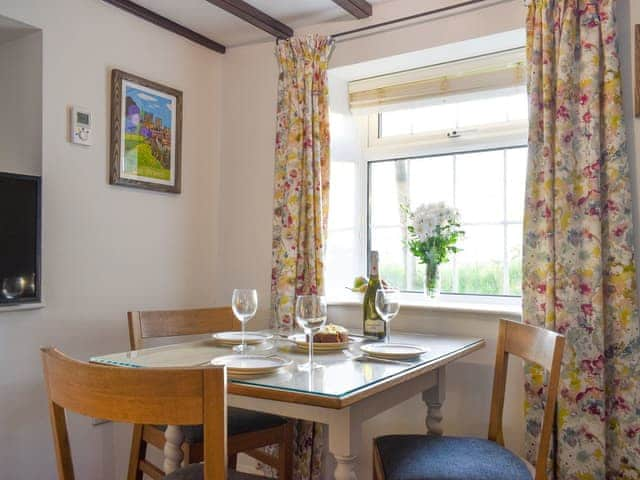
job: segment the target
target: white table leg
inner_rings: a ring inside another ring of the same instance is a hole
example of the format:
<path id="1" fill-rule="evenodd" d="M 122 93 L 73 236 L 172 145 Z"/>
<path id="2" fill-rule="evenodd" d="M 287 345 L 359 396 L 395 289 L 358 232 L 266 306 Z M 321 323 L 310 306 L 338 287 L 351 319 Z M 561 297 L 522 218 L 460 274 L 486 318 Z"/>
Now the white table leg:
<path id="1" fill-rule="evenodd" d="M 163 467 L 165 474 L 169 474 L 180 468 L 184 457 L 184 455 L 181 447 L 184 440 L 184 434 L 181 427 L 172 425 L 169 425 L 165 431 L 164 462 Z"/>
<path id="2" fill-rule="evenodd" d="M 336 480 L 357 480 L 357 467 L 358 462 L 357 455 L 361 437 L 361 424 L 353 417 L 351 409 L 347 407 L 336 415 L 329 424 L 329 447 L 330 453 L 335 457 L 336 465 L 333 478 Z"/>
<path id="3" fill-rule="evenodd" d="M 230 406 L 322 423 L 328 426 L 328 450 L 335 458 L 335 469 L 332 462 L 328 462 L 333 467 L 323 469 L 323 480 L 354 480 L 371 478 L 371 462 L 365 457 L 362 462 L 358 457 L 362 450 L 362 426 L 365 421 L 372 418 L 404 401 L 423 393 L 424 399 L 427 392 L 435 391 L 440 375 L 437 370 L 416 377 L 340 410 L 328 408 L 230 394 L 228 398 Z M 444 383 L 441 390 L 444 392 Z"/>
<path id="4" fill-rule="evenodd" d="M 443 433 L 442 423 L 443 417 L 441 409 L 445 399 L 446 384 L 445 371 L 445 367 L 440 367 L 437 372 L 438 378 L 437 384 L 430 389 L 423 392 L 422 398 L 427 407 L 427 414 L 425 422 L 427 431 L 427 434 L 441 436 Z"/>
<path id="5" fill-rule="evenodd" d="M 337 464 L 334 472 L 334 476 L 335 480 L 357 480 L 357 476 L 355 471 L 356 465 L 356 456 L 349 456 L 347 457 L 333 454 Z"/>

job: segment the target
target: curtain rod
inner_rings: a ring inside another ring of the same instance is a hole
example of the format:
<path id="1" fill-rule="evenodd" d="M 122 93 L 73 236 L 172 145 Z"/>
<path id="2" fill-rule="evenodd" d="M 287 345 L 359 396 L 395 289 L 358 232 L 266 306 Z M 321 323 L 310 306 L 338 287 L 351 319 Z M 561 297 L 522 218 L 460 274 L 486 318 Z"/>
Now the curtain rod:
<path id="1" fill-rule="evenodd" d="M 469 0 L 460 3 L 451 5 L 420 13 L 404 17 L 358 28 L 331 35 L 332 38 L 336 39 L 340 37 L 387 26 L 416 19 L 441 13 L 469 6 L 490 1 L 492 0 Z"/>

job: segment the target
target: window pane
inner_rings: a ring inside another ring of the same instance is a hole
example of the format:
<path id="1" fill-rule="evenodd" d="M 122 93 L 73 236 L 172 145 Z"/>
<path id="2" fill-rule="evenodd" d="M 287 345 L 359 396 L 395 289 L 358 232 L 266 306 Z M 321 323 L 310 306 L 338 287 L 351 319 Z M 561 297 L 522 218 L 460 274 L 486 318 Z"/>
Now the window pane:
<path id="1" fill-rule="evenodd" d="M 460 210 L 462 222 L 467 223 L 490 222 L 502 222 L 504 217 L 504 150 L 458 155 L 456 159 L 456 207 Z"/>
<path id="2" fill-rule="evenodd" d="M 407 202 L 402 180 L 401 182 L 396 181 L 397 176 L 402 177 L 398 172 L 402 171 L 406 161 L 399 161 L 397 162 L 383 162 L 370 164 L 371 172 L 371 192 L 376 192 L 370 196 L 371 214 L 371 219 L 372 225 L 399 226 L 401 223 L 400 208 L 400 204 Z"/>
<path id="3" fill-rule="evenodd" d="M 442 264 L 440 267 L 441 292 L 457 293 L 454 283 L 454 264 L 452 258 L 448 263 Z"/>
<path id="4" fill-rule="evenodd" d="M 411 134 L 442 131 L 450 131 L 456 129 L 457 111 L 456 104 L 444 104 L 442 105 L 436 105 L 417 108 L 413 110 Z"/>
<path id="5" fill-rule="evenodd" d="M 492 97 L 462 102 L 458 106 L 458 127 L 461 128 L 486 124 L 505 122 L 507 119 L 506 103 L 504 97 Z"/>
<path id="6" fill-rule="evenodd" d="M 482 92 L 477 95 L 482 98 L 432 105 L 384 112 L 380 113 L 380 138 L 392 136 L 441 132 L 502 123 L 527 121 L 528 117 L 528 102 L 524 86 L 517 93 L 493 92 Z"/>
<path id="7" fill-rule="evenodd" d="M 409 165 L 409 178 L 411 207 L 414 208 L 421 204 L 428 204 L 443 201 L 449 205 L 453 205 L 454 199 L 454 185 L 453 156 L 437 156 L 410 160 Z"/>
<path id="8" fill-rule="evenodd" d="M 460 209 L 462 226 L 466 234 L 458 245 L 463 250 L 440 267 L 442 292 L 490 295 L 520 295 L 521 271 L 522 214 L 523 204 L 520 198 L 523 194 L 526 165 L 526 148 L 520 148 L 455 155 L 370 163 L 371 186 L 369 192 L 369 203 L 371 210 L 371 248 L 380 251 L 381 276 L 398 287 L 412 291 L 423 291 L 424 266 L 418 263 L 406 247 L 406 233 L 399 205 L 407 198 L 412 209 L 423 203 L 427 204 L 442 201 Z M 505 220 L 505 202 L 512 218 Z M 506 161 L 508 181 L 504 181 Z"/>
<path id="9" fill-rule="evenodd" d="M 503 295 L 503 279 L 504 271 L 503 266 L 504 244 L 504 227 L 490 225 L 482 226 L 465 226 L 465 238 L 461 243 L 462 251 L 456 255 L 456 262 L 458 281 L 457 293 L 468 293 L 494 295 Z"/>
<path id="10" fill-rule="evenodd" d="M 412 125 L 412 113 L 410 109 L 402 110 L 380 113 L 380 137 L 386 137 L 398 135 L 409 134 L 411 133 Z"/>
<path id="11" fill-rule="evenodd" d="M 506 198 L 507 220 L 510 221 L 522 222 L 524 210 L 527 161 L 528 153 L 526 148 L 511 149 L 506 151 L 506 172 L 507 180 L 506 187 L 507 191 Z"/>
<path id="12" fill-rule="evenodd" d="M 402 238 L 403 230 L 401 227 L 379 227 L 372 229 L 371 236 L 371 249 L 379 251 L 380 259 L 380 274 L 385 280 L 398 288 L 404 289 L 408 288 L 405 276 L 406 268 L 404 257 Z"/>
<path id="13" fill-rule="evenodd" d="M 523 232 L 523 224 L 514 224 L 507 227 L 507 250 L 508 266 L 509 288 L 508 294 L 520 296 L 522 293 L 522 254 Z"/>

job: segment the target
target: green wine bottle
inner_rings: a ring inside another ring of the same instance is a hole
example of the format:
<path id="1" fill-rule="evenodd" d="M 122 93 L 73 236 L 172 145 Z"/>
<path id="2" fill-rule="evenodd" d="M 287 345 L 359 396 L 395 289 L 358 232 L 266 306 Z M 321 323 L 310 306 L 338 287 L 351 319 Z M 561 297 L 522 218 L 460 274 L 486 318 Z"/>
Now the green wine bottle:
<path id="1" fill-rule="evenodd" d="M 377 251 L 371 251 L 370 258 L 370 263 L 369 282 L 364 296 L 363 309 L 363 332 L 365 336 L 370 336 L 382 339 L 386 337 L 386 324 L 381 318 L 377 312 L 375 306 L 376 293 L 380 287 L 379 271 L 378 269 L 379 257 Z"/>

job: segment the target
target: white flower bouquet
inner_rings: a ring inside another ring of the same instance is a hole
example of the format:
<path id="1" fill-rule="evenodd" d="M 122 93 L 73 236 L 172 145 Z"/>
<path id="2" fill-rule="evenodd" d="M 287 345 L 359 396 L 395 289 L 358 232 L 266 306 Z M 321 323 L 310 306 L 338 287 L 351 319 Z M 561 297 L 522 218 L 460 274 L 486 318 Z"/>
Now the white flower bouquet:
<path id="1" fill-rule="evenodd" d="M 419 262 L 426 266 L 425 281 L 425 291 L 429 297 L 437 296 L 437 291 L 439 275 L 438 269 L 439 265 L 448 261 L 450 254 L 458 252 L 460 249 L 456 247 L 456 243 L 464 234 L 460 222 L 460 216 L 458 210 L 448 206 L 442 202 L 427 205 L 421 204 L 415 211 L 411 211 L 408 207 L 404 207 L 407 216 L 408 246 L 413 255 L 418 258 Z"/>

